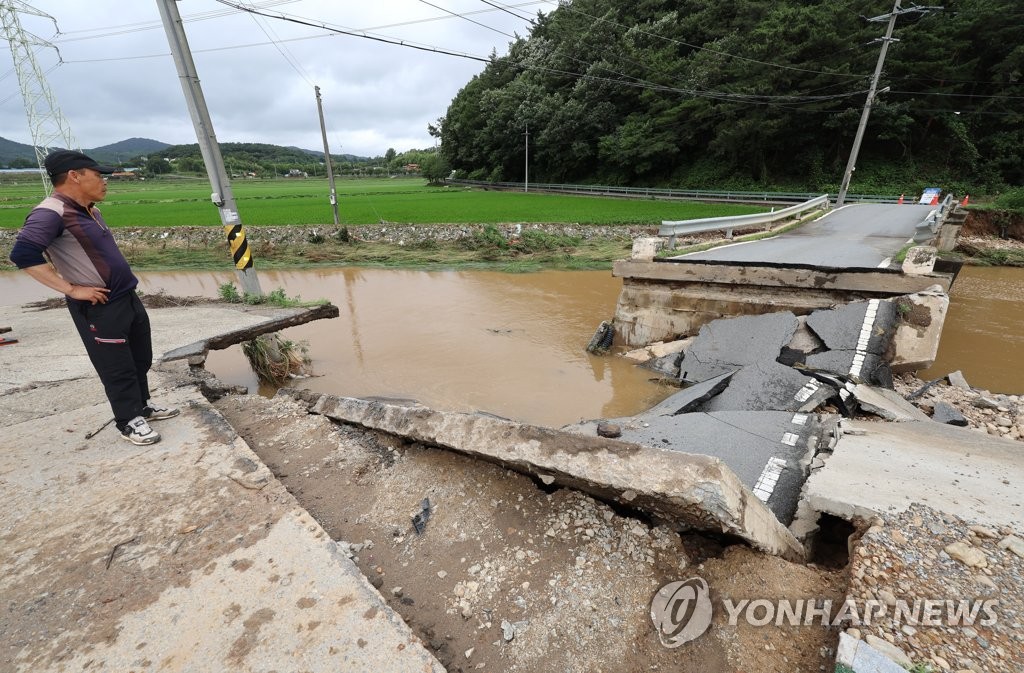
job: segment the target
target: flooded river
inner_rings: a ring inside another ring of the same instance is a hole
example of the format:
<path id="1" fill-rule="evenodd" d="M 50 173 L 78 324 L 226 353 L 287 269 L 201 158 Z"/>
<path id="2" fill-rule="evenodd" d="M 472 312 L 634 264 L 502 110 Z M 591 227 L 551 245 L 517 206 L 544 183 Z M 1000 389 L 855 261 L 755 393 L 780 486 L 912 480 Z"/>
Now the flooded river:
<path id="1" fill-rule="evenodd" d="M 957 277 L 951 292 L 951 302 L 935 364 L 930 369 L 919 372 L 920 377 L 929 380 L 960 369 L 972 386 L 1006 394 L 1024 394 L 1024 268 L 994 267 L 965 267 Z"/>
<path id="2" fill-rule="evenodd" d="M 307 299 L 327 298 L 340 308 L 339 320 L 321 321 L 287 330 L 288 339 L 307 341 L 317 377 L 295 382 L 301 387 L 348 396 L 409 397 L 439 409 L 481 410 L 528 422 L 557 426 L 583 419 L 629 415 L 649 407 L 673 391 L 651 381 L 651 374 L 616 357 L 593 357 L 583 350 L 601 320 L 611 318 L 622 282 L 606 272 L 557 271 L 523 274 L 471 271 L 425 271 L 343 268 L 259 273 L 264 291 L 279 287 Z M 1024 393 L 1024 269 L 964 267 L 955 285 L 937 363 L 920 376 L 930 379 L 960 368 L 972 385 L 1003 393 Z M 143 292 L 165 291 L 170 294 L 216 296 L 219 285 L 234 279 L 233 272 L 140 273 Z M 238 346 L 209 354 L 208 367 L 223 380 L 256 388 L 255 379 Z M 53 295 L 23 274 L 0 273 L 0 289 L 4 303 L 20 303 Z"/>

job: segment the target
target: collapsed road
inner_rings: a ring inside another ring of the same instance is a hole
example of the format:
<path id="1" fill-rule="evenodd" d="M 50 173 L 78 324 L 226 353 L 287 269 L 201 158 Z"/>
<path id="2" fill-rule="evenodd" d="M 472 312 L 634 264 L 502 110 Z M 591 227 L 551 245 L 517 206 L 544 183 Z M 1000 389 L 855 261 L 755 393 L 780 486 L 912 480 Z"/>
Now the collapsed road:
<path id="1" fill-rule="evenodd" d="M 102 433 L 91 444 L 81 439 L 104 409 L 81 355 L 68 348 L 50 316 L 8 310 L 0 319 L 21 325 L 20 365 L 5 368 L 0 505 L 11 514 L 3 521 L 2 596 L 0 662 L 17 671 L 182 669 L 261 670 L 608 671 L 659 670 L 690 672 L 829 670 L 837 660 L 855 671 L 932 666 L 940 670 L 1013 671 L 1021 669 L 1024 553 L 1020 524 L 1024 494 L 1019 442 L 946 425 L 974 415 L 963 405 L 952 414 L 925 390 L 912 401 L 894 390 L 900 371 L 912 371 L 933 358 L 947 304 L 948 279 L 924 271 L 911 291 L 727 318 L 706 315 L 690 337 L 648 365 L 683 389 L 644 414 L 559 429 L 535 427 L 488 415 L 435 411 L 408 401 L 352 399 L 283 390 L 273 399 L 236 394 L 196 367 L 167 362 L 154 373 L 154 388 L 184 409 L 155 450 L 124 448 Z M 931 632 L 899 622 L 815 624 L 729 622 L 724 610 L 715 611 L 706 634 L 678 649 L 665 647 L 651 619 L 651 600 L 661 587 L 688 578 L 704 581 L 715 600 L 873 600 L 885 605 L 946 590 L 977 598 L 999 596 L 999 621 Z M 255 332 L 271 329 L 265 318 L 211 306 L 185 314 L 152 312 L 166 352 L 200 363 L 206 350 L 240 337 L 239 322 Z M 968 390 L 973 405 L 991 405 L 993 423 L 1019 427 L 1020 400 Z M 191 347 L 174 325 L 196 325 Z"/>

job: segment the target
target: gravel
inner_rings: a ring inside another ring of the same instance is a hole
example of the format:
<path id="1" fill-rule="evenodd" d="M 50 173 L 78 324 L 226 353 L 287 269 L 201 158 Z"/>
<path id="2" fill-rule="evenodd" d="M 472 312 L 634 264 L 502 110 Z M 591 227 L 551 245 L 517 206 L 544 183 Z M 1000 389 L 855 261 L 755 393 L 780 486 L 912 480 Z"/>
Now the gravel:
<path id="1" fill-rule="evenodd" d="M 1020 532 L 1008 527 L 995 530 L 916 504 L 903 513 L 877 521 L 861 539 L 851 560 L 849 597 L 860 601 L 877 600 L 889 607 L 884 616 L 848 630 L 848 634 L 866 639 L 873 635 L 900 649 L 915 664 L 928 666 L 931 671 L 1021 672 L 1024 666 L 1024 558 L 1012 549 L 1023 551 Z M 927 625 L 895 614 L 898 600 L 913 605 L 914 600 L 971 601 L 974 606 L 981 604 L 976 620 L 939 618 L 940 625 Z M 995 601 L 987 613 L 984 601 Z M 995 616 L 994 623 L 986 624 L 986 616 Z"/>

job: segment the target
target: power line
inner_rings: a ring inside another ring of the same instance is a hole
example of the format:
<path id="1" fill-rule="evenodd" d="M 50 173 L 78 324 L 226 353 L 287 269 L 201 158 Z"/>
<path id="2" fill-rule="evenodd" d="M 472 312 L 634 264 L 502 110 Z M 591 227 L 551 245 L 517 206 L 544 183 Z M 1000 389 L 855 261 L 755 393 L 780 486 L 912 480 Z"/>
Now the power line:
<path id="1" fill-rule="evenodd" d="M 440 6 L 432 3 L 427 0 L 419 0 L 420 2 L 429 6 L 447 13 L 455 17 L 463 19 L 469 22 L 500 34 L 516 40 L 516 36 L 484 24 L 468 17 L 462 14 L 457 13 Z"/>
<path id="2" fill-rule="evenodd" d="M 271 41 L 275 48 L 284 59 L 309 86 L 314 86 L 308 74 L 298 61 L 287 48 L 287 46 L 278 42 L 276 34 L 273 29 L 269 24 L 264 26 L 264 20 L 256 14 L 249 13 L 249 15 L 260 29 Z M 255 3 L 250 3 L 250 7 L 255 7 Z"/>
<path id="3" fill-rule="evenodd" d="M 784 100 L 791 103 L 804 102 L 818 102 L 858 95 L 861 91 L 825 96 L 762 95 L 709 91 L 660 85 L 644 81 L 632 82 L 534 65 L 530 65 L 509 61 L 509 66 L 561 75 L 636 88 L 724 100 L 762 104 L 769 101 Z M 490 59 L 389 37 L 371 34 L 366 31 L 358 31 L 334 27 L 326 23 L 279 13 L 268 13 L 260 10 L 248 8 L 230 0 L 215 0 L 221 4 L 268 17 L 348 35 L 385 43 L 490 63 Z"/>

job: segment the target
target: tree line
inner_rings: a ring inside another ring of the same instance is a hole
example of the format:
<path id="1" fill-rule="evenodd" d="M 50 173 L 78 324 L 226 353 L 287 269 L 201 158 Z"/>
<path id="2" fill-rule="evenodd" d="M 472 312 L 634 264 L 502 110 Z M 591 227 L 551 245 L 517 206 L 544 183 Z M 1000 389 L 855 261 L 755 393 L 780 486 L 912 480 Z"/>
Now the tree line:
<path id="1" fill-rule="evenodd" d="M 719 188 L 796 188 L 834 192 L 840 184 L 887 22 L 868 20 L 891 12 L 892 0 L 717 0 L 571 0 L 536 18 L 528 36 L 516 38 L 505 57 L 496 57 L 455 96 L 444 116 L 428 129 L 441 140 L 441 155 L 461 176 L 491 180 L 524 180 L 528 145 L 530 181 Z M 948 0 L 941 11 L 907 12 L 898 17 L 879 86 L 887 88 L 874 101 L 851 192 L 898 192 L 931 183 L 965 192 L 995 191 L 1024 183 L 1024 107 L 1024 10 L 1018 0 Z"/>
<path id="2" fill-rule="evenodd" d="M 326 169 L 323 154 L 314 154 L 302 149 L 261 143 L 221 143 L 220 148 L 227 172 L 236 177 L 250 176 L 262 178 L 282 177 L 291 175 L 326 176 Z M 332 169 L 335 175 L 366 176 L 412 173 L 431 178 L 424 171 L 441 162 L 434 148 L 423 150 L 415 149 L 399 153 L 390 147 L 384 156 L 360 157 L 353 155 L 331 155 Z M 172 174 L 206 174 L 205 166 L 198 144 L 171 145 L 156 152 L 130 159 L 129 165 L 138 166 L 144 175 L 150 176 Z"/>

